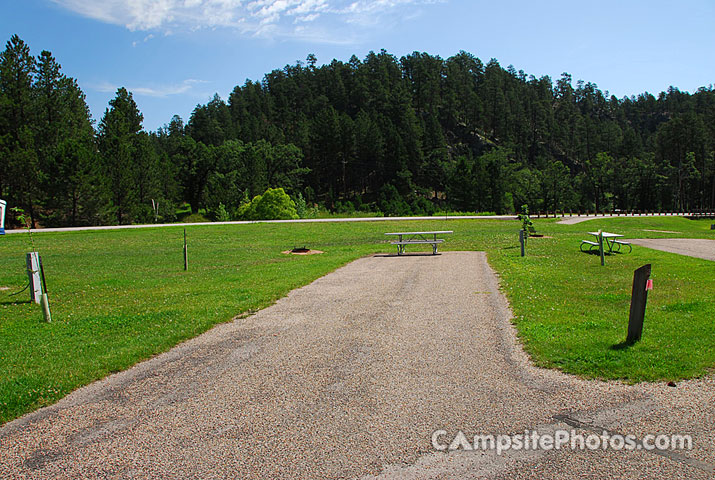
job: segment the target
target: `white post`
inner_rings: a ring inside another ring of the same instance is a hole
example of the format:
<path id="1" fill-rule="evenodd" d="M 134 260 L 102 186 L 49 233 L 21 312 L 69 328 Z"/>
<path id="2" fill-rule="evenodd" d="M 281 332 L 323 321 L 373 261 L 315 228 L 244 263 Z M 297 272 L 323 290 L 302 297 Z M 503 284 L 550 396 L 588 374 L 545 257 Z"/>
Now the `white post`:
<path id="1" fill-rule="evenodd" d="M 2 200 L 0 200 L 0 235 L 4 235 L 5 233 L 4 223 L 5 219 L 6 201 Z"/>
<path id="2" fill-rule="evenodd" d="M 31 252 L 26 254 L 26 262 L 28 275 L 31 300 L 38 304 L 41 303 L 43 291 L 42 290 L 42 284 L 38 252 Z"/>

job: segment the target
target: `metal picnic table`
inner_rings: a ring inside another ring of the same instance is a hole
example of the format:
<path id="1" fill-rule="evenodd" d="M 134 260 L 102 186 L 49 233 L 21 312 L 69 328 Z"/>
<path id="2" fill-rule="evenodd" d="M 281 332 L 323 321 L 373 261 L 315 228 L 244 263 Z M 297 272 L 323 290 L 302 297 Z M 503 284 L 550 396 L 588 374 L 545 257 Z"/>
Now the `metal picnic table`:
<path id="1" fill-rule="evenodd" d="M 437 250 L 438 244 L 444 242 L 444 239 L 438 239 L 436 235 L 445 234 L 450 234 L 454 231 L 425 231 L 421 232 L 398 232 L 384 233 L 387 235 L 398 236 L 398 241 L 391 241 L 390 243 L 397 246 L 398 254 L 399 255 L 405 254 L 405 245 L 422 244 L 431 244 L 434 256 L 438 253 Z"/>
<path id="2" fill-rule="evenodd" d="M 581 250 L 584 251 L 583 248 L 584 245 L 589 245 L 589 250 L 591 250 L 595 247 L 599 247 L 598 239 L 599 235 L 602 235 L 607 248 L 608 248 L 608 253 L 613 253 L 614 245 L 617 245 L 617 251 L 620 251 L 621 246 L 626 245 L 629 247 L 630 251 L 632 251 L 632 247 L 630 243 L 617 240 L 619 238 L 625 237 L 624 235 L 615 233 L 605 232 L 587 232 L 587 233 L 596 237 L 596 242 L 586 240 L 582 240 L 581 245 Z"/>

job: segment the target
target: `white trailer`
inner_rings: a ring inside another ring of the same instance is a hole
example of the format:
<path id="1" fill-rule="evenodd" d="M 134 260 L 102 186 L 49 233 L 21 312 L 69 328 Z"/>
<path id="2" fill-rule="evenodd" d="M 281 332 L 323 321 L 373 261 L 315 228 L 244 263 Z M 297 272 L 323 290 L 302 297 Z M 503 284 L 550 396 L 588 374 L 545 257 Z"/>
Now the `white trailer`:
<path id="1" fill-rule="evenodd" d="M 5 233 L 4 223 L 5 219 L 6 201 L 2 200 L 0 200 L 0 235 L 4 235 Z"/>

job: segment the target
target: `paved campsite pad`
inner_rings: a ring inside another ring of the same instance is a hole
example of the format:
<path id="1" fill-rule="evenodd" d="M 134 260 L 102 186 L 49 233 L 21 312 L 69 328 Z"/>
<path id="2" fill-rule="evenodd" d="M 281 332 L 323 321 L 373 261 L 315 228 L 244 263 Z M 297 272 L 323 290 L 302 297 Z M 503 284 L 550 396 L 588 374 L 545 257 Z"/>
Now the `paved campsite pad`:
<path id="1" fill-rule="evenodd" d="M 631 243 L 649 248 L 660 250 L 683 255 L 715 261 L 715 240 L 703 239 L 679 239 L 671 238 L 669 239 L 637 239 L 629 240 Z"/>
<path id="2" fill-rule="evenodd" d="M 715 381 L 713 377 L 680 383 L 676 389 L 660 384 L 632 386 L 584 380 L 531 366 L 516 341 L 506 303 L 483 253 L 449 252 L 439 256 L 378 256 L 360 259 L 296 291 L 257 314 L 222 325 L 159 356 L 75 392 L 58 403 L 0 428 L 0 477 L 59 478 L 369 478 L 374 475 L 389 478 L 573 478 L 587 474 L 595 478 L 711 478 L 715 462 L 714 411 Z M 434 430 L 464 431 L 466 435 L 519 433 L 527 429 L 571 428 L 567 422 L 638 435 L 664 432 L 694 435 L 695 449 L 666 457 L 644 452 L 532 452 L 434 452 L 430 439 Z"/>

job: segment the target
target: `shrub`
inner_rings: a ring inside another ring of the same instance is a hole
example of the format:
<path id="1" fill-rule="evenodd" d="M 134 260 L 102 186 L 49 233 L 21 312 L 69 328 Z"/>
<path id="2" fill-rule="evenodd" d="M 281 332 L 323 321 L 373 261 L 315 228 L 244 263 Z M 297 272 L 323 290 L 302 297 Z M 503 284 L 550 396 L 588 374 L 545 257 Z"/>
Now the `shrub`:
<path id="1" fill-rule="evenodd" d="M 338 201 L 335 204 L 335 212 L 341 214 L 351 214 L 355 212 L 355 207 L 353 203 L 349 200 L 345 200 L 344 202 Z"/>
<path id="2" fill-rule="evenodd" d="M 378 198 L 378 205 L 380 210 L 387 216 L 406 216 L 411 214 L 411 208 L 399 193 L 395 186 L 386 183 L 381 189 Z"/>
<path id="3" fill-rule="evenodd" d="M 521 208 L 521 213 L 517 216 L 522 223 L 522 229 L 528 238 L 528 228 L 534 226 L 530 218 L 528 205 L 524 204 Z"/>
<path id="4" fill-rule="evenodd" d="M 243 205 L 239 208 L 238 217 L 244 220 L 258 220 L 281 219 L 298 219 L 299 217 L 296 210 L 296 206 L 292 199 L 288 196 L 282 188 L 277 188 L 273 189 L 269 188 L 263 195 L 258 195 L 252 199 L 249 203 Z"/>
<path id="5" fill-rule="evenodd" d="M 295 200 L 296 211 L 298 215 L 301 219 L 310 218 L 315 218 L 319 213 L 319 209 L 317 205 L 309 206 L 301 193 L 298 193 L 297 197 Z"/>
<path id="6" fill-rule="evenodd" d="M 227 222 L 231 220 L 230 214 L 228 212 L 224 204 L 220 202 L 216 211 L 214 214 L 215 220 L 219 222 Z"/>
<path id="7" fill-rule="evenodd" d="M 437 208 L 433 202 L 429 200 L 422 196 L 415 196 L 411 203 L 411 210 L 413 214 L 418 215 L 432 215 L 436 212 Z"/>

